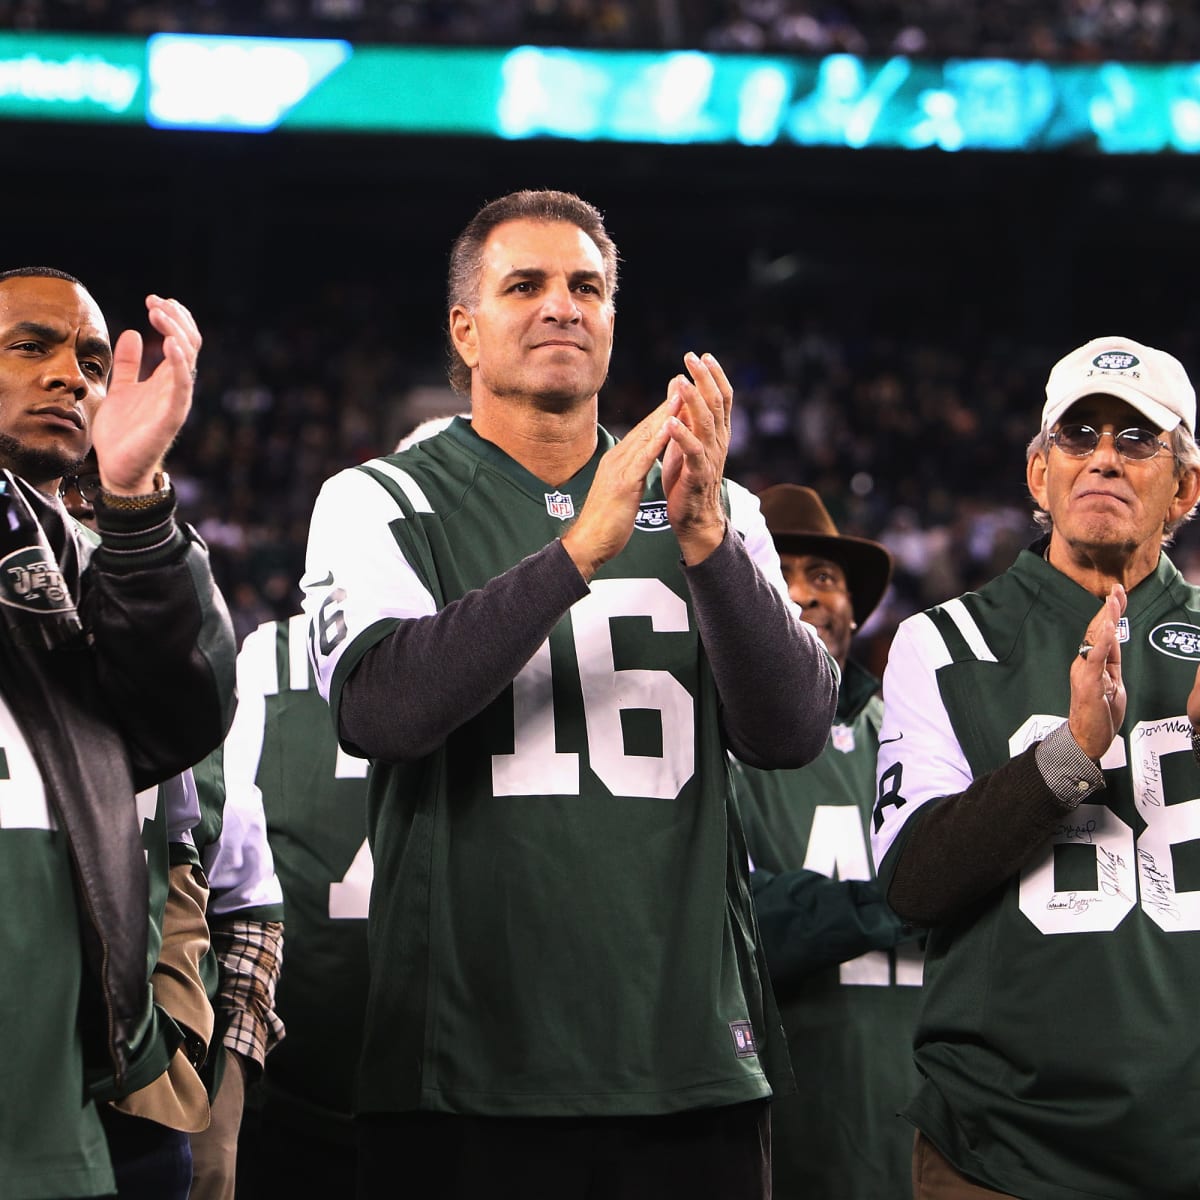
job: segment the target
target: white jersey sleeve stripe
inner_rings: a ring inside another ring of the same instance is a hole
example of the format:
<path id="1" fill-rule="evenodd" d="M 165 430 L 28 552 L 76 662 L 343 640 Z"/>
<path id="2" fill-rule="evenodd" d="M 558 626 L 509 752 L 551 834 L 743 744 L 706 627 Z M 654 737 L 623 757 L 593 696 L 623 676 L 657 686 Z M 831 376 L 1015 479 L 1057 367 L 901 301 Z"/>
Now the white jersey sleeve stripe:
<path id="1" fill-rule="evenodd" d="M 341 472 L 325 483 L 316 501 L 310 526 L 305 575 L 301 581 L 304 610 L 310 622 L 312 651 L 320 693 L 328 701 L 337 664 L 359 635 L 386 618 L 405 619 L 435 614 L 438 604 L 399 547 L 390 527 L 403 515 L 393 495 L 374 476 L 356 468 Z"/>
<path id="2" fill-rule="evenodd" d="M 996 658 L 988 646 L 977 624 L 960 597 L 941 605 L 942 609 L 951 619 L 962 635 L 975 658 L 980 661 L 997 662 Z"/>
<path id="3" fill-rule="evenodd" d="M 897 792 L 904 804 L 879 802 L 872 824 L 872 851 L 877 868 L 906 822 L 924 804 L 933 799 L 962 792 L 972 782 L 972 773 L 954 733 L 937 684 L 936 672 L 953 660 L 934 622 L 923 612 L 902 622 L 892 642 L 883 681 L 884 711 L 880 734 L 877 774 L 877 794 Z"/>
<path id="4" fill-rule="evenodd" d="M 215 915 L 227 915 L 247 908 L 282 903 L 282 895 L 267 837 L 262 795 L 256 781 L 264 741 L 267 695 L 277 694 L 279 684 L 275 653 L 275 624 L 268 621 L 246 637 L 237 660 L 238 704 L 224 747 L 223 762 L 225 801 L 221 838 L 203 852 L 211 889 L 209 911 Z"/>
<path id="5" fill-rule="evenodd" d="M 241 702 L 241 689 L 251 682 L 253 694 L 274 695 L 279 691 L 275 652 L 275 622 L 269 621 L 260 625 L 245 638 L 238 657 L 239 706 Z"/>
<path id="6" fill-rule="evenodd" d="M 424 492 L 409 473 L 385 460 L 376 458 L 362 465 L 388 476 L 401 488 L 416 512 L 430 513 L 434 511 Z"/>
<path id="7" fill-rule="evenodd" d="M 312 685 L 311 667 L 307 649 L 307 638 L 308 618 L 301 612 L 289 618 L 288 627 L 289 686 L 291 690 L 308 690 Z"/>

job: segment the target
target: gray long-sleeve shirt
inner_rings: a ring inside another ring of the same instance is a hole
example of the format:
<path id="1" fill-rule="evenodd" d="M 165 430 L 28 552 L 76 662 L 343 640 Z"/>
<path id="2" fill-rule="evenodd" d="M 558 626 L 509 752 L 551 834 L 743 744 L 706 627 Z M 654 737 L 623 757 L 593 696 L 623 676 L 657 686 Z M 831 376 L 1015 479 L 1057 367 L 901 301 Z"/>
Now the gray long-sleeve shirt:
<path id="1" fill-rule="evenodd" d="M 460 725 L 478 713 L 509 684 L 572 604 L 588 593 L 588 587 L 561 543 L 556 541 L 431 616 L 407 620 L 365 654 L 342 689 L 339 735 L 366 757 L 408 762 L 427 754 Z M 837 671 L 815 632 L 799 620 L 797 610 L 766 580 L 731 527 L 720 545 L 701 565 L 681 567 L 691 593 L 702 641 L 721 699 L 724 728 L 733 752 L 756 767 L 802 766 L 822 752 L 837 699 Z M 397 689 L 398 678 L 420 684 Z"/>

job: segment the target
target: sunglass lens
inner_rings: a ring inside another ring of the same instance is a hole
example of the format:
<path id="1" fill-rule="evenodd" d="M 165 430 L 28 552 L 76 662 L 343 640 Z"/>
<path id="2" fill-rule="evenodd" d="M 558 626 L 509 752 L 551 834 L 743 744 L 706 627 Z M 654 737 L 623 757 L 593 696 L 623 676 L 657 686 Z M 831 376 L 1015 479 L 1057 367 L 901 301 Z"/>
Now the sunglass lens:
<path id="1" fill-rule="evenodd" d="M 1135 428 L 1123 431 L 1116 436 L 1116 442 L 1119 452 L 1127 458 L 1137 460 L 1147 459 L 1156 455 L 1160 449 L 1158 436 L 1147 430 Z"/>
<path id="2" fill-rule="evenodd" d="M 1089 426 L 1081 424 L 1070 424 L 1060 427 L 1055 436 L 1055 442 L 1064 453 L 1078 457 L 1086 456 L 1092 453 L 1098 444 L 1099 436 L 1095 430 Z"/>

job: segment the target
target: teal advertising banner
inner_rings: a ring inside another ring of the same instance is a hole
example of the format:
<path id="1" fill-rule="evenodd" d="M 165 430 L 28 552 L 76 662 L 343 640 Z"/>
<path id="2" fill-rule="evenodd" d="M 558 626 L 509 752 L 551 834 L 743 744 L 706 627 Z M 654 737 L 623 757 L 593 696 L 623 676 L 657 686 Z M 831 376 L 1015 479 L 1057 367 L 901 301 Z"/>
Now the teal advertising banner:
<path id="1" fill-rule="evenodd" d="M 238 132 L 325 131 L 652 143 L 718 143 L 908 149 L 1035 151 L 1071 147 L 1120 154 L 1200 151 L 1200 63 L 1063 65 L 995 59 L 931 61 L 904 58 L 864 59 L 845 53 L 819 58 L 709 54 L 700 52 L 595 51 L 526 46 L 507 49 L 356 46 L 344 41 L 160 34 L 148 39 L 0 34 L 0 118 L 140 122 L 154 127 Z"/>
<path id="2" fill-rule="evenodd" d="M 0 118 L 145 123 L 146 40 L 141 38 L 31 35 L 0 32 Z"/>

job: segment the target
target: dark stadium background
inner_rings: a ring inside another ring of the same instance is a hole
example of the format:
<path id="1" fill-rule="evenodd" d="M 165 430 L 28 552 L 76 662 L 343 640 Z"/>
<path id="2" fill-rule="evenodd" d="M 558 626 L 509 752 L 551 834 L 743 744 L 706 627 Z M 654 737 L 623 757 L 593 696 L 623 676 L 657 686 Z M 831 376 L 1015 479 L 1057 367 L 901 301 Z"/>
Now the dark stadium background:
<path id="1" fill-rule="evenodd" d="M 0 124 L 10 170 L 4 205 L 7 251 L 69 259 L 86 275 L 148 270 L 168 286 L 219 309 L 277 292 L 279 285 L 396 284 L 396 310 L 416 342 L 439 318 L 445 254 L 452 237 L 481 201 L 518 186 L 556 186 L 578 191 L 604 209 L 623 253 L 622 312 L 673 303 L 682 322 L 693 312 L 764 299 L 751 279 L 754 255 L 797 255 L 801 268 L 781 302 L 824 308 L 838 318 L 898 333 L 930 334 L 929 321 L 957 328 L 973 313 L 999 332 L 1061 339 L 1089 333 L 1098 321 L 1188 324 L 1200 251 L 1200 169 L 1187 157 L 917 152 L 769 147 L 639 146 L 592 143 L 341 135 L 188 133 L 50 123 Z"/>

